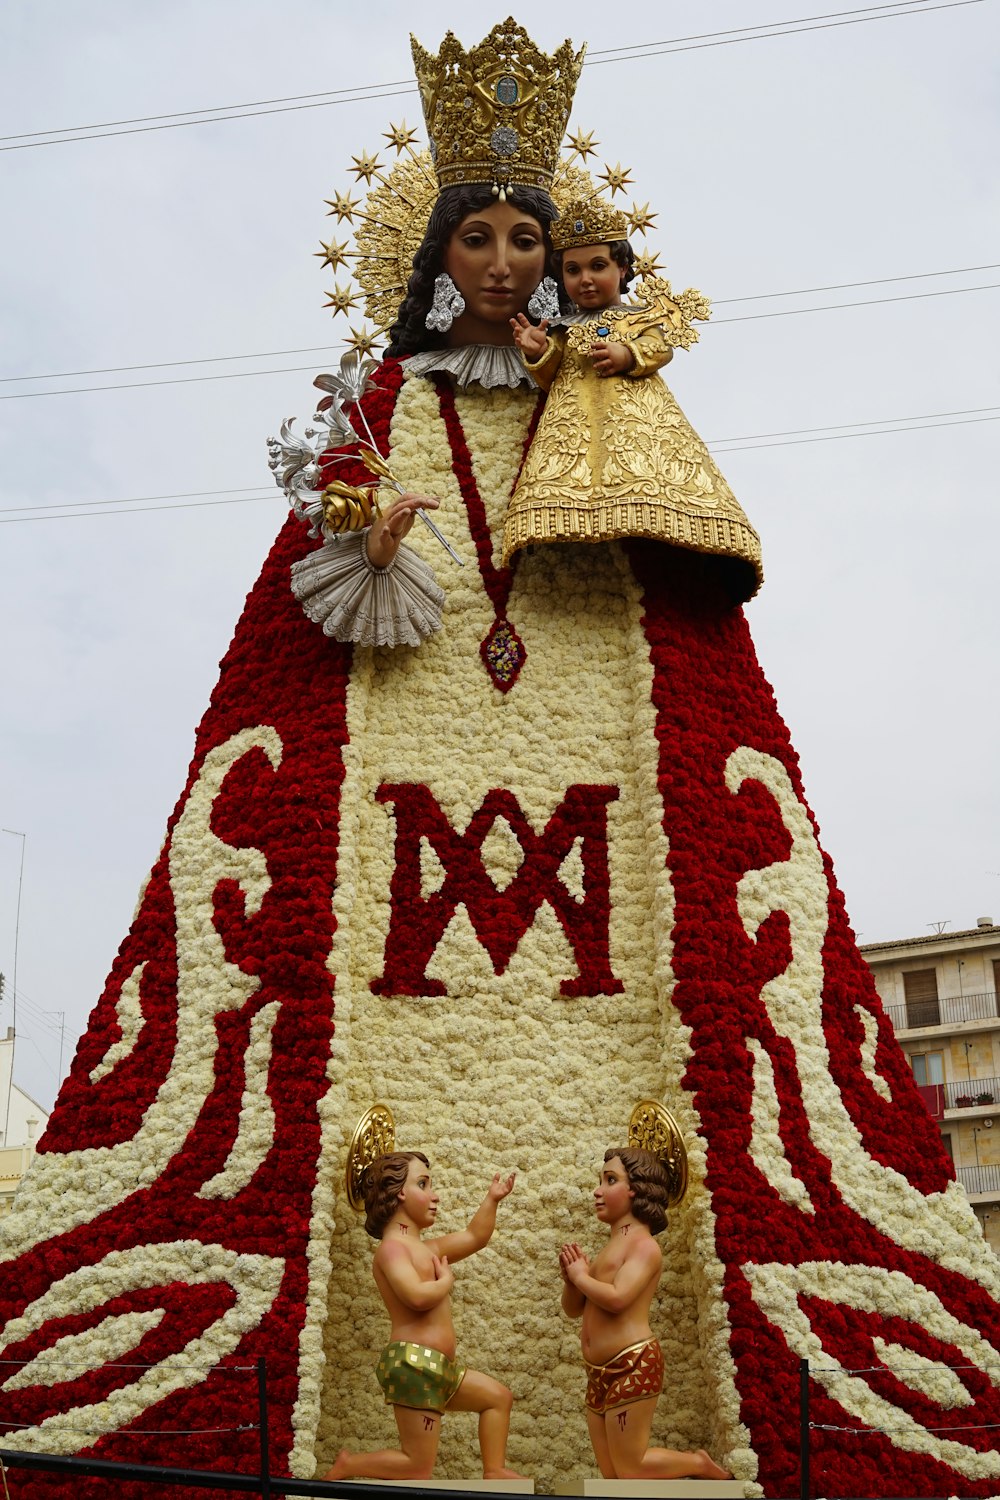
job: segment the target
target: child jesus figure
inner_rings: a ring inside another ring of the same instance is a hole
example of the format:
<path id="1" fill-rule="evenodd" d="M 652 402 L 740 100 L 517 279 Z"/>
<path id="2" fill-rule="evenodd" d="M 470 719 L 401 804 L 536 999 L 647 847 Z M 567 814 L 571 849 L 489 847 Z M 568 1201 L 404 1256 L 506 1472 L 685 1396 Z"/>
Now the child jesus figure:
<path id="1" fill-rule="evenodd" d="M 649 1311 L 662 1272 L 662 1253 L 654 1237 L 665 1229 L 670 1180 L 659 1157 L 641 1148 L 609 1148 L 595 1193 L 596 1217 L 609 1228 L 609 1239 L 591 1263 L 576 1242 L 564 1245 L 558 1258 L 563 1279 L 562 1309 L 570 1318 L 582 1318 L 581 1344 L 588 1377 L 585 1401 L 589 1433 L 600 1472 L 604 1478 L 673 1479 L 677 1478 L 724 1479 L 732 1477 L 703 1450 L 685 1452 L 649 1446 L 652 1422 L 663 1379 L 664 1363 L 660 1347 L 650 1330 Z"/>
<path id="2" fill-rule="evenodd" d="M 450 1265 L 485 1247 L 494 1232 L 498 1205 L 513 1189 L 515 1177 L 493 1177 L 484 1199 L 464 1230 L 426 1241 L 420 1236 L 434 1225 L 438 1206 L 427 1158 L 421 1152 L 394 1152 L 378 1158 L 369 1169 L 365 1185 L 366 1231 L 380 1242 L 373 1259 L 373 1274 L 391 1321 L 390 1339 L 377 1362 L 376 1376 L 396 1418 L 400 1447 L 361 1454 L 342 1449 L 325 1480 L 365 1478 L 428 1480 L 434 1470 L 444 1410 L 478 1412 L 478 1432 L 484 1479 L 515 1479 L 523 1477 L 504 1465 L 513 1396 L 499 1381 L 455 1361 L 456 1343 L 450 1297 L 455 1277 Z"/>

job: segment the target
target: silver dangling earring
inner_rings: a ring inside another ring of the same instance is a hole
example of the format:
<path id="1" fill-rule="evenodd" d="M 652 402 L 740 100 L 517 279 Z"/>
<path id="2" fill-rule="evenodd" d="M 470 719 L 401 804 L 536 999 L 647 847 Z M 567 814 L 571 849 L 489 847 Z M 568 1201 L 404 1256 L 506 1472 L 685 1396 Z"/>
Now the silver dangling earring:
<path id="1" fill-rule="evenodd" d="M 425 316 L 425 325 L 430 331 L 447 332 L 451 327 L 455 319 L 464 312 L 466 303 L 459 289 L 447 272 L 443 272 L 435 279 L 432 303 Z"/>
<path id="2" fill-rule="evenodd" d="M 545 276 L 530 297 L 527 306 L 527 311 L 531 317 L 540 320 L 557 318 L 560 313 L 557 282 L 550 276 Z"/>

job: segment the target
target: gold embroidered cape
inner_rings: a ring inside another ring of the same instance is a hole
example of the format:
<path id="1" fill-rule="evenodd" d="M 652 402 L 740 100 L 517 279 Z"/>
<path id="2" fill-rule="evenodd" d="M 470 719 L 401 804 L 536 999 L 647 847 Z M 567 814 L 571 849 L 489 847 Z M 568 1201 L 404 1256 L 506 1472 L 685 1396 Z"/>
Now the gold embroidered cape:
<path id="1" fill-rule="evenodd" d="M 649 329 L 623 339 L 636 361 L 626 377 L 599 377 L 587 353 L 602 315 L 553 331 L 539 361 L 525 363 L 539 385 L 550 393 L 508 510 L 503 536 L 503 562 L 528 544 L 564 541 L 604 541 L 626 537 L 648 537 L 694 550 L 739 560 L 748 566 L 738 570 L 740 597 L 751 598 L 763 580 L 760 540 L 715 463 L 657 371 L 671 359 L 672 349 L 660 329 Z"/>

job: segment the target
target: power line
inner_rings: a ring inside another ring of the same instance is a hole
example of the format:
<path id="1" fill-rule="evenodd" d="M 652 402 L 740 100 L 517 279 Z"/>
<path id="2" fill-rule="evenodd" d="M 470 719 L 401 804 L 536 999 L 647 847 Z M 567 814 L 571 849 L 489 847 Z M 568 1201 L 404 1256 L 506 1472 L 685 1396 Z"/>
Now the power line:
<path id="1" fill-rule="evenodd" d="M 119 373 L 229 361 L 237 361 L 253 358 L 283 357 L 303 353 L 320 353 L 333 352 L 343 347 L 342 343 L 331 346 L 317 346 L 271 351 L 257 351 L 251 353 L 177 360 L 117 367 L 109 367 L 34 375 L 0 377 L 0 383 L 16 383 L 49 379 L 76 378 L 112 373 Z M 992 269 L 992 267 L 981 267 L 976 269 Z M 950 273 L 927 273 L 933 275 Z"/>
<path id="2" fill-rule="evenodd" d="M 0 519 L 0 524 L 17 524 L 22 522 L 39 521 L 89 519 L 98 516 L 115 515 L 122 516 L 166 510 L 177 510 L 191 508 L 206 508 L 212 506 L 245 503 L 265 498 L 261 494 L 228 500 L 194 501 L 176 505 L 157 505 L 119 510 L 94 510 L 74 516 L 51 515 L 39 516 L 17 516 L 6 519 Z M 114 501 L 101 502 L 114 505 Z"/>
<path id="3" fill-rule="evenodd" d="M 756 447 L 794 446 L 804 442 L 810 443 L 880 435 L 931 430 L 935 427 L 961 425 L 1000 420 L 1000 406 L 982 407 L 827 425 L 823 427 L 796 429 L 707 440 L 715 452 L 753 451 Z M 0 519 L 0 524 L 15 524 L 20 521 L 89 519 L 94 515 L 120 515 L 203 507 L 207 505 L 245 503 L 266 498 L 274 493 L 267 490 L 259 494 L 240 494 L 236 499 L 194 500 L 187 504 L 144 504 L 145 501 L 185 500 L 189 496 L 231 495 L 232 491 L 180 492 L 176 495 L 130 497 L 114 500 L 56 503 L 31 509 L 64 509 L 105 505 L 131 507 L 127 509 L 91 510 L 79 516 L 49 515 L 16 515 L 7 520 Z M 28 507 L 7 507 L 7 511 L 28 509 Z M 919 423 L 931 424 L 927 426 L 911 425 Z"/>
<path id="4" fill-rule="evenodd" d="M 747 442 L 767 439 L 799 436 L 809 434 L 845 431 L 849 429 L 864 427 L 881 427 L 896 423 L 913 423 L 947 418 L 973 416 L 985 413 L 1000 413 L 1000 406 L 983 407 L 894 418 L 888 418 L 829 425 L 802 429 L 795 429 L 710 440 L 712 446 L 726 443 Z"/>
<path id="5" fill-rule="evenodd" d="M 792 446 L 875 436 L 890 435 L 901 433 L 930 431 L 936 428 L 960 425 L 969 425 L 1000 420 L 1000 414 L 995 416 L 973 417 L 934 423 L 927 426 L 909 426 L 889 427 L 859 432 L 852 432 L 807 438 L 792 439 L 775 442 L 762 442 L 739 447 L 720 448 L 715 450 L 722 454 L 776 447 Z"/>
<path id="6" fill-rule="evenodd" d="M 283 367 L 267 370 L 236 372 L 224 372 L 212 375 L 190 376 L 138 382 L 129 382 L 106 385 L 36 392 L 0 394 L 0 401 L 20 399 L 36 399 L 53 396 L 157 387 L 189 383 L 200 383 L 241 378 L 248 378 L 306 371 L 315 371 L 314 365 L 295 367 Z"/>
<path id="7" fill-rule="evenodd" d="M 946 296 L 992 289 L 996 289 L 1000 283 L 994 283 L 964 288 L 947 289 L 931 292 L 906 294 L 896 297 L 884 297 L 853 302 L 798 309 L 776 311 L 758 314 L 741 315 L 713 320 L 715 326 L 742 321 L 758 320 L 849 309 L 877 305 Z M 0 400 L 9 398 L 0 396 Z"/>
<path id="8" fill-rule="evenodd" d="M 738 302 L 757 301 L 851 289 L 950 275 L 971 274 L 1000 268 L 1000 262 L 979 266 L 958 268 L 875 279 L 761 294 L 753 294 L 731 298 L 712 298 L 713 306 L 729 305 Z M 59 378 L 54 377 L 24 377 L 29 378 Z M 105 373 L 97 371 L 76 373 Z M 290 353 L 299 351 L 284 351 Z"/>
<path id="9" fill-rule="evenodd" d="M 113 373 L 127 373 L 168 368 L 188 367 L 208 363 L 234 362 L 257 358 L 285 357 L 302 353 L 333 353 L 345 347 L 342 342 L 332 345 L 249 352 L 245 354 L 192 358 L 136 364 L 118 367 L 106 367 L 39 374 L 0 377 L 0 383 L 24 383 L 53 379 L 80 378 Z M 977 273 L 1000 268 L 1000 262 L 982 265 L 879 278 L 853 282 L 728 298 L 713 298 L 713 307 L 737 303 L 770 300 L 872 286 L 895 284 L 914 280 Z M 716 319 L 721 322 L 734 320 Z"/>
<path id="10" fill-rule="evenodd" d="M 263 115 L 300 111 L 381 98 L 414 95 L 418 92 L 407 79 L 341 90 L 307 94 L 142 117 L 87 126 L 56 128 L 0 137 L 0 151 L 22 150 L 94 139 L 179 128 Z M 629 61 L 672 53 L 733 45 L 820 30 L 892 19 L 979 4 L 984 0 L 944 0 L 931 6 L 923 0 L 896 0 L 892 3 L 797 18 L 608 49 L 596 49 L 589 54 L 585 67 Z M 45 141 L 41 136 L 59 136 Z"/>
<path id="11" fill-rule="evenodd" d="M 168 386 L 189 383 L 200 383 L 241 378 L 254 378 L 287 373 L 314 371 L 314 365 L 238 372 L 223 372 L 211 375 L 171 377 L 156 380 L 5 394 L 0 395 L 0 401 L 18 400 Z M 806 308 L 740 315 L 712 320 L 714 327 L 742 321 L 762 320 L 917 300 L 996 289 L 1000 283 L 989 283 L 976 286 L 907 294 L 895 297 L 884 297 Z M 134 369 L 169 367 L 169 361 L 161 365 L 125 367 Z M 183 365 L 216 361 L 212 360 L 191 360 L 176 362 Z M 250 358 L 254 355 L 219 357 L 226 359 Z M 886 281 L 905 280 L 911 278 L 885 278 Z M 330 352 L 343 345 L 324 347 Z M 45 377 L 24 377 L 32 379 Z"/>
<path id="12" fill-rule="evenodd" d="M 57 502 L 28 506 L 10 506 L 0 508 L 0 514 L 16 512 L 89 507 L 106 504 L 125 505 L 155 501 L 193 498 L 205 496 L 230 495 L 245 495 L 248 490 L 256 490 L 273 494 L 274 486 L 254 485 L 215 490 L 176 493 L 176 494 L 124 497 L 113 502 L 105 501 Z"/>

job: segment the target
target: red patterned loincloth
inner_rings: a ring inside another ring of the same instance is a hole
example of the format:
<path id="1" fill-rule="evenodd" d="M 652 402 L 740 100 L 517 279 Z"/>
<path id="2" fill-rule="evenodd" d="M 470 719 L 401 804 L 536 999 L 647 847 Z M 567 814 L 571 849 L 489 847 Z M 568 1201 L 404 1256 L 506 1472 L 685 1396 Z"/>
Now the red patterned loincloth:
<path id="1" fill-rule="evenodd" d="M 662 1386 L 664 1371 L 664 1361 L 660 1345 L 655 1338 L 625 1348 L 602 1366 L 585 1361 L 588 1377 L 585 1404 L 588 1409 L 600 1414 L 615 1408 L 659 1395 Z"/>

